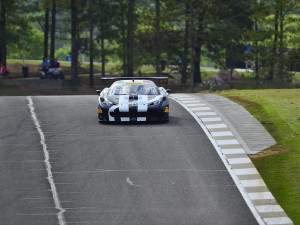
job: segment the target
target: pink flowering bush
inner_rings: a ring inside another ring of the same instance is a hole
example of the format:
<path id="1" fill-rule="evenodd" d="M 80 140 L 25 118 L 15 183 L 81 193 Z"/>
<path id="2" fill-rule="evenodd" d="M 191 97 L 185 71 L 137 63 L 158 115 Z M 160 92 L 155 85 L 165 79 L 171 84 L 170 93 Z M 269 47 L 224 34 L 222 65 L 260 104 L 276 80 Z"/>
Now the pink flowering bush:
<path id="1" fill-rule="evenodd" d="M 217 76 L 215 76 L 208 78 L 204 79 L 203 85 L 209 85 L 211 90 L 214 87 L 223 87 L 229 84 L 230 84 L 230 71 L 220 71 Z M 241 79 L 241 77 L 237 74 L 233 74 L 232 77 L 232 81 L 242 80 Z"/>

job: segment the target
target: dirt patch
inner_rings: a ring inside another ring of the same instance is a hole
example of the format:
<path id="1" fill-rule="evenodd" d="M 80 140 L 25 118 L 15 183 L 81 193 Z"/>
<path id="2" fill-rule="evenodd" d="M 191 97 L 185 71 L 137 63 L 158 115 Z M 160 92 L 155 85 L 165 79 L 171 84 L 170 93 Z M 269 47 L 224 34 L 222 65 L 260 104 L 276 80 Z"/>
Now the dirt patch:
<path id="1" fill-rule="evenodd" d="M 263 158 L 274 155 L 278 155 L 291 152 L 291 150 L 286 147 L 282 145 L 275 145 L 265 150 L 253 155 L 249 155 L 249 158 L 253 161 L 258 161 Z"/>
<path id="2" fill-rule="evenodd" d="M 239 104 L 248 109 L 249 108 L 259 110 L 261 109 L 261 106 L 259 104 L 243 99 L 237 96 L 227 96 L 227 98 Z"/>
<path id="3" fill-rule="evenodd" d="M 229 99 L 241 105 L 247 109 L 250 113 L 256 117 L 259 121 L 273 137 L 273 138 L 278 140 L 278 138 L 276 134 L 276 128 L 274 124 L 271 120 L 268 119 L 269 117 L 267 113 L 266 113 L 261 105 L 241 98 L 237 96 L 227 96 Z M 278 144 L 275 145 L 269 148 L 254 155 L 249 155 L 249 156 L 253 162 L 258 161 L 261 159 L 269 156 L 282 154 L 286 153 L 291 152 L 291 150 L 285 146 Z M 259 119 L 256 115 L 257 114 L 264 115 L 259 117 L 263 119 Z"/>

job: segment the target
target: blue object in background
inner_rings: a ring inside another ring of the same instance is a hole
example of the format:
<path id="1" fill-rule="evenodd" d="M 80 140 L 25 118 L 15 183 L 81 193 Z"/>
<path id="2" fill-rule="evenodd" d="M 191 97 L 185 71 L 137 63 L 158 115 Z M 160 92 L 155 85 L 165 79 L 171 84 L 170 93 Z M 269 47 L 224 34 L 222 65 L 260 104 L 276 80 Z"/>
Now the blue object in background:
<path id="1" fill-rule="evenodd" d="M 251 47 L 249 46 L 247 46 L 247 51 L 250 52 L 251 51 Z"/>
<path id="2" fill-rule="evenodd" d="M 72 60 L 71 56 L 67 56 L 67 61 L 69 62 L 73 61 Z"/>

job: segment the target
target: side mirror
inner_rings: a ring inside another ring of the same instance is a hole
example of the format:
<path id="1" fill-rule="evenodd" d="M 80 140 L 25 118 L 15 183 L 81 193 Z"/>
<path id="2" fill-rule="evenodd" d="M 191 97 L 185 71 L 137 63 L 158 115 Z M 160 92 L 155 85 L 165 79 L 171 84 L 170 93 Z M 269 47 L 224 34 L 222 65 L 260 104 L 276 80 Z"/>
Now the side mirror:
<path id="1" fill-rule="evenodd" d="M 101 90 L 96 90 L 96 92 L 99 96 L 101 92 Z"/>
<path id="2" fill-rule="evenodd" d="M 171 89 L 167 89 L 166 91 L 169 95 L 171 93 Z"/>

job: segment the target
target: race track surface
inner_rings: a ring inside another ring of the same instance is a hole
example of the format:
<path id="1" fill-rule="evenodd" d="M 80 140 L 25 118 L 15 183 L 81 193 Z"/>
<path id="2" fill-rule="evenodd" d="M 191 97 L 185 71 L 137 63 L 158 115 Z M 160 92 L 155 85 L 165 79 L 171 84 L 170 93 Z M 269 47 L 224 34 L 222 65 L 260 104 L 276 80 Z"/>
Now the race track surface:
<path id="1" fill-rule="evenodd" d="M 188 112 L 174 101 L 170 100 L 170 122 L 153 124 L 99 124 L 97 120 L 97 96 L 77 96 L 11 97 L 0 97 L 0 225 L 64 224 L 139 225 L 154 225 L 167 224 L 171 225 L 208 224 L 244 225 L 257 223 L 222 162 L 206 135 Z M 38 130 L 36 121 L 41 126 Z M 33 114 L 38 118 L 35 122 Z"/>

